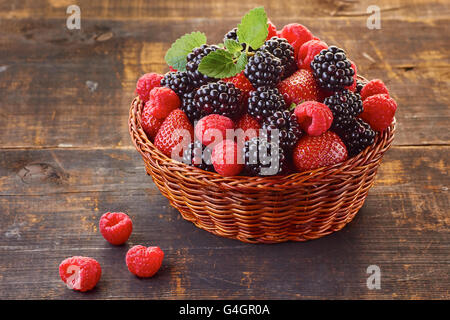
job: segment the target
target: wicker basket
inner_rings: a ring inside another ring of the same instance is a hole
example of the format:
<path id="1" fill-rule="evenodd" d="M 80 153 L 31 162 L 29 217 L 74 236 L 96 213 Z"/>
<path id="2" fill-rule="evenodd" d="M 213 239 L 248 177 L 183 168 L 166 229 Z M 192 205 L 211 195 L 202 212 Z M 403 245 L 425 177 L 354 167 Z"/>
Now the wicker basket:
<path id="1" fill-rule="evenodd" d="M 142 104 L 136 97 L 132 103 L 129 116 L 129 130 L 133 143 L 142 156 L 148 173 L 163 195 L 169 199 L 171 205 L 179 210 L 183 218 L 194 223 L 198 227 L 220 236 L 252 243 L 275 243 L 287 241 L 304 241 L 321 237 L 341 229 L 352 220 L 363 204 L 374 179 L 384 153 L 388 150 L 394 137 L 395 120 L 387 130 L 378 135 L 374 144 L 355 157 L 349 159 L 343 163 L 306 172 L 292 174 L 287 176 L 253 177 L 238 176 L 232 177 L 223 177 L 218 174 L 204 171 L 171 159 L 160 152 L 148 139 L 140 124 Z"/>

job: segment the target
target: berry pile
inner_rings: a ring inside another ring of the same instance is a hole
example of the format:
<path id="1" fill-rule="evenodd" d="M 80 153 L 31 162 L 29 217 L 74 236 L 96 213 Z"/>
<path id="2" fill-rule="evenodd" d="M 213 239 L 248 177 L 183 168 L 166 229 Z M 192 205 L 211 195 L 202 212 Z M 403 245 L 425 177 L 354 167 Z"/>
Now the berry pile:
<path id="1" fill-rule="evenodd" d="M 312 34 L 305 26 L 295 23 L 288 24 L 279 30 L 269 21 L 263 8 L 256 8 L 247 13 L 239 25 L 228 32 L 220 45 L 208 44 L 204 33 L 196 32 L 184 35 L 172 44 L 165 57 L 171 71 L 163 75 L 152 73 L 146 74 L 138 80 L 136 92 L 143 104 L 140 123 L 148 138 L 165 155 L 201 170 L 216 172 L 224 176 L 243 175 L 253 176 L 270 175 L 282 175 L 336 164 L 359 154 L 375 142 L 377 133 L 382 132 L 391 125 L 397 106 L 383 82 L 377 79 L 367 82 L 357 77 L 357 68 L 343 49 L 327 44 Z"/>

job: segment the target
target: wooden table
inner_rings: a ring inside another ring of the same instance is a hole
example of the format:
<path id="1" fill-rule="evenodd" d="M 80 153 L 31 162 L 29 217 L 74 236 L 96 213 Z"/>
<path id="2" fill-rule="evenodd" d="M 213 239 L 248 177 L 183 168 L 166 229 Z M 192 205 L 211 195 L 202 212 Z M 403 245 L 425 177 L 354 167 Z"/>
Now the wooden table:
<path id="1" fill-rule="evenodd" d="M 67 30 L 66 9 L 74 0 L 35 1 L 0 1 L 0 299 L 30 298 L 45 299 L 185 299 L 276 298 L 281 299 L 328 298 L 449 299 L 449 155 L 450 13 L 448 0 L 391 0 L 375 1 L 381 9 L 381 30 L 368 30 L 366 9 L 374 1 L 252 1 L 88 1 L 76 1 L 81 9 L 81 30 Z M 128 134 L 127 117 L 137 77 L 146 72 L 165 72 L 164 53 L 178 36 L 193 30 L 205 31 L 211 42 L 219 42 L 227 31 L 237 24 L 243 14 L 262 3 L 277 27 L 292 22 L 302 22 L 326 42 L 344 47 L 357 65 L 361 76 L 384 79 L 398 103 L 398 132 L 393 146 L 386 156 L 365 204 L 352 223 L 339 232 L 315 241 L 272 245 L 250 245 L 212 235 L 183 220 L 160 193 L 145 172 L 141 158 L 132 145 Z M 65 257 L 84 254 L 95 258 L 102 264 L 103 274 L 97 288 L 85 295 L 67 289 L 58 277 L 58 265 Z M 163 267 L 154 279 L 140 280 L 129 273 L 124 262 L 126 250 L 134 244 L 159 245 L 166 253 Z M 98 230 L 98 218 L 106 211 L 126 211 L 134 221 L 134 231 L 126 246 L 114 247 L 105 242 Z M 366 285 L 368 265 L 378 265 L 381 270 L 381 290 L 369 290 Z"/>

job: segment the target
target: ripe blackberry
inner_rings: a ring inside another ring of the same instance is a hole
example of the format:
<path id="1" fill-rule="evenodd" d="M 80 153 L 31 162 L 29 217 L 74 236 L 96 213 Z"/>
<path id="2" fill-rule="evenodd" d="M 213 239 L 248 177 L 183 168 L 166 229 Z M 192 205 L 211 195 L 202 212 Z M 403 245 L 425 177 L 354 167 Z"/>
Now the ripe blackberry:
<path id="1" fill-rule="evenodd" d="M 183 99 L 184 95 L 190 92 L 194 89 L 193 85 L 187 73 L 188 72 L 168 72 L 161 81 L 161 86 L 167 87 L 171 89 L 178 95 L 180 99 Z"/>
<path id="2" fill-rule="evenodd" d="M 219 114 L 235 120 L 241 113 L 241 91 L 235 87 L 233 83 L 221 81 L 206 84 L 197 89 L 194 99 L 195 106 L 201 113 L 202 117 L 211 114 Z"/>
<path id="3" fill-rule="evenodd" d="M 187 60 L 186 69 L 189 76 L 192 82 L 194 87 L 197 88 L 204 84 L 209 83 L 207 82 L 215 81 L 215 79 L 202 74 L 198 71 L 198 67 L 203 57 L 207 56 L 211 52 L 215 51 L 220 48 L 215 45 L 207 45 L 205 44 L 201 46 L 193 49 L 192 52 L 187 55 Z"/>
<path id="4" fill-rule="evenodd" d="M 181 110 L 183 110 L 186 114 L 192 124 L 196 121 L 198 121 L 202 116 L 201 112 L 200 111 L 196 106 L 194 102 L 194 99 L 196 91 L 192 91 L 184 95 L 181 104 Z"/>
<path id="5" fill-rule="evenodd" d="M 183 163 L 200 168 L 200 169 L 208 171 L 213 172 L 214 170 L 211 160 L 211 154 L 212 152 L 210 148 L 203 146 L 200 141 L 196 140 L 188 145 L 183 151 Z"/>
<path id="6" fill-rule="evenodd" d="M 343 89 L 347 86 L 351 86 L 353 83 L 355 72 L 351 66 L 351 62 L 347 58 L 344 50 L 335 46 L 331 46 L 327 49 L 323 49 L 320 53 L 316 55 L 311 63 L 311 68 L 313 72 L 314 76 L 320 87 L 334 91 Z"/>
<path id="7" fill-rule="evenodd" d="M 294 53 L 294 49 L 290 43 L 285 39 L 274 36 L 270 39 L 266 41 L 260 50 L 265 50 L 269 52 L 281 60 L 281 63 L 284 68 L 284 72 L 282 76 L 283 79 L 293 74 L 297 69 L 297 65 L 295 59 Z"/>
<path id="8" fill-rule="evenodd" d="M 348 90 L 344 90 L 340 92 L 335 92 L 332 96 L 328 97 L 324 100 L 324 104 L 328 106 L 331 111 L 333 115 L 333 121 L 331 129 L 336 131 L 339 130 L 344 129 L 352 123 L 353 119 L 359 115 L 363 110 L 363 105 L 361 97 L 358 93 L 354 93 Z"/>
<path id="9" fill-rule="evenodd" d="M 258 50 L 254 55 L 250 57 L 244 71 L 245 76 L 246 76 L 252 85 L 256 88 L 264 86 L 270 87 L 274 87 L 281 81 L 281 77 L 284 71 L 281 60 L 266 50 Z"/>
<path id="10" fill-rule="evenodd" d="M 287 110 L 283 111 L 278 111 L 264 121 L 262 125 L 262 136 L 267 138 L 270 143 L 275 134 L 276 134 L 274 130 L 278 130 L 279 146 L 286 151 L 291 151 L 302 135 L 302 131 L 297 121 L 295 114 L 294 114 Z"/>
<path id="11" fill-rule="evenodd" d="M 358 79 L 356 81 L 357 84 L 356 89 L 356 93 L 360 94 L 365 84 L 364 82 Z"/>
<path id="12" fill-rule="evenodd" d="M 257 175 L 262 176 L 283 174 L 286 168 L 286 159 L 284 150 L 275 144 L 267 141 L 267 139 L 255 137 L 255 138 L 245 142 L 243 151 L 245 170 L 247 174 L 256 176 Z"/>
<path id="13" fill-rule="evenodd" d="M 275 112 L 280 111 L 287 109 L 285 101 L 283 97 L 279 92 L 277 88 L 258 87 L 255 91 L 251 91 L 248 101 L 248 113 L 261 123 L 270 116 L 274 114 Z"/>
<path id="14" fill-rule="evenodd" d="M 336 132 L 344 143 L 347 149 L 349 156 L 351 157 L 356 155 L 363 151 L 365 148 L 374 143 L 375 138 L 376 134 L 374 130 L 371 129 L 370 125 L 365 122 L 359 118 L 354 118 L 350 123 L 345 129 L 336 130 Z"/>

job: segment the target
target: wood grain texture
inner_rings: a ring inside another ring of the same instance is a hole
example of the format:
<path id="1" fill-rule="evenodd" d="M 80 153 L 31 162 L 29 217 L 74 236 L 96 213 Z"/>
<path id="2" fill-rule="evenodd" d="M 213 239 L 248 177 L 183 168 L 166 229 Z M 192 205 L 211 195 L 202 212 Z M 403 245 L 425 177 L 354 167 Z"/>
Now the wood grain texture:
<path id="1" fill-rule="evenodd" d="M 143 1 L 78 1 L 82 14 L 82 30 L 68 31 L 65 26 L 66 8 L 74 1 L 58 0 L 27 0 L 23 1 L 0 1 L 0 224 L 0 299 L 28 298 L 43 299 L 187 299 L 272 298 L 289 299 L 316 298 L 449 299 L 450 244 L 449 239 L 449 162 L 450 9 L 446 0 L 381 0 L 376 3 L 382 10 L 382 30 L 368 30 L 366 8 L 374 1 L 314 0 L 258 1 Z M 344 47 L 364 77 L 384 79 L 398 103 L 398 128 L 394 146 L 387 154 L 364 206 L 353 221 L 340 232 L 315 241 L 274 245 L 250 245 L 214 236 L 181 219 L 145 173 L 144 164 L 131 144 L 127 129 L 127 115 L 137 77 L 146 72 L 165 72 L 164 53 L 176 38 L 191 30 L 205 31 L 211 42 L 218 42 L 239 20 L 244 13 L 257 5 L 264 5 L 272 21 L 278 26 L 299 21 L 328 43 Z M 68 290 L 59 279 L 57 268 L 62 259 L 74 255 L 85 255 L 97 258 L 104 270 L 99 285 L 91 293 L 81 294 Z M 154 279 L 140 280 L 131 275 L 125 267 L 124 258 L 127 248 L 135 244 L 160 245 L 166 254 L 162 269 Z M 105 211 L 126 211 L 136 225 L 130 241 L 124 246 L 114 247 L 105 242 L 98 231 L 98 219 Z M 366 268 L 373 264 L 380 266 L 382 273 L 382 290 L 368 290 Z"/>

